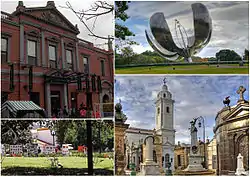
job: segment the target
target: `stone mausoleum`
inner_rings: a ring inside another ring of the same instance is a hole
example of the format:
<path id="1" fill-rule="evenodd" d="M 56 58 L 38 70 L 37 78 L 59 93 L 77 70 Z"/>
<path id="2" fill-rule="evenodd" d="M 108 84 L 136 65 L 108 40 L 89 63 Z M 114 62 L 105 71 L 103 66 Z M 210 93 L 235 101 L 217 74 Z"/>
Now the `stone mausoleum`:
<path id="1" fill-rule="evenodd" d="M 246 171 L 249 171 L 249 101 L 245 100 L 243 95 L 246 90 L 243 86 L 240 86 L 238 90 L 236 91 L 240 98 L 238 100 L 237 104 L 232 106 L 226 106 L 218 112 L 216 118 L 215 117 L 216 124 L 214 128 L 215 138 L 216 136 L 217 164 L 217 174 L 222 175 L 235 174 L 237 166 L 237 157 L 239 153 L 243 156 L 243 164 Z"/>

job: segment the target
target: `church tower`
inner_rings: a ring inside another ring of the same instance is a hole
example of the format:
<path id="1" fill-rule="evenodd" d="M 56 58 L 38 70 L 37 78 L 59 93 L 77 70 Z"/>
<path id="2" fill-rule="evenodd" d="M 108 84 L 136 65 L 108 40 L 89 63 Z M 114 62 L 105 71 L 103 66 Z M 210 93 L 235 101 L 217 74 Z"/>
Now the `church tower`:
<path id="1" fill-rule="evenodd" d="M 164 78 L 164 83 L 161 90 L 157 95 L 157 98 L 155 102 L 156 110 L 155 121 L 156 125 L 155 132 L 156 130 L 156 135 L 160 136 L 162 140 L 162 155 L 163 163 L 162 161 L 163 168 L 167 168 L 168 163 L 170 162 L 172 167 L 171 169 L 174 170 L 174 154 L 175 136 L 175 132 L 173 124 L 174 124 L 174 119 L 173 121 L 174 115 L 174 100 L 172 99 L 172 95 L 168 89 L 165 79 Z"/>

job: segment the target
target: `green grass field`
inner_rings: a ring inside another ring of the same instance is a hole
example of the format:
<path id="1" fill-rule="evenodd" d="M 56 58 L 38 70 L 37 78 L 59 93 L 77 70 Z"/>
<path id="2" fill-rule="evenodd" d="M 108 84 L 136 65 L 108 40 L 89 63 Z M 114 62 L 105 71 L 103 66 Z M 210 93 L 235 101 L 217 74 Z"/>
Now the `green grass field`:
<path id="1" fill-rule="evenodd" d="M 63 168 L 51 168 L 51 162 L 48 157 L 7 157 L 2 161 L 1 174 L 3 176 L 25 176 L 30 175 L 34 176 L 35 175 L 43 176 L 54 175 L 52 176 L 59 175 L 82 175 L 88 175 L 87 157 L 58 157 L 59 163 L 63 165 Z M 94 168 L 94 175 L 106 175 L 110 176 L 114 174 L 113 170 L 114 168 L 114 163 L 113 159 L 103 158 L 93 158 Z"/>
<path id="2" fill-rule="evenodd" d="M 249 74 L 249 69 L 247 64 L 243 67 L 239 67 L 239 65 L 237 64 L 228 64 L 224 65 L 220 65 L 220 68 L 215 65 L 209 65 L 211 66 L 203 65 L 197 65 L 167 66 L 156 66 L 138 67 L 118 68 L 115 69 L 115 73 L 118 74 Z"/>
<path id="3" fill-rule="evenodd" d="M 48 157 L 6 157 L 3 162 L 2 164 L 2 168 L 13 167 L 25 167 L 44 168 L 49 168 L 51 163 Z M 59 162 L 63 165 L 63 168 L 87 168 L 87 158 L 85 157 L 58 157 Z M 112 159 L 102 158 L 95 158 L 93 159 L 94 163 L 94 168 L 99 168 L 112 170 L 114 168 L 113 165 L 113 161 Z"/>

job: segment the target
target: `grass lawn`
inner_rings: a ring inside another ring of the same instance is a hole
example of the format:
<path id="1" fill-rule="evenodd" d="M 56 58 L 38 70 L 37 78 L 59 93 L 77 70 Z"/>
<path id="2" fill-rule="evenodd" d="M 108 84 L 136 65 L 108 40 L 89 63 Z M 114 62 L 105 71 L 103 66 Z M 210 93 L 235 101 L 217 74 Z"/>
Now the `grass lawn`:
<path id="1" fill-rule="evenodd" d="M 51 163 L 48 157 L 6 157 L 3 162 L 2 165 L 2 170 L 1 168 L 2 175 L 33 175 L 40 174 L 38 175 L 46 174 L 55 175 L 59 174 L 60 175 L 75 175 L 80 174 L 82 175 L 86 174 L 87 170 L 87 158 L 85 157 L 58 157 L 59 163 L 63 165 L 63 169 L 52 169 L 50 165 Z M 113 159 L 103 158 L 95 158 L 93 159 L 94 165 L 94 169 L 96 169 L 96 171 L 103 171 L 97 173 L 105 174 L 105 172 L 108 172 L 110 176 L 111 175 L 114 168 L 113 161 Z"/>
<path id="2" fill-rule="evenodd" d="M 3 162 L 2 165 L 3 168 L 16 166 L 17 167 L 35 167 L 37 168 L 50 167 L 51 162 L 50 161 L 48 157 L 6 157 Z M 63 165 L 63 168 L 87 168 L 87 158 L 85 157 L 58 157 L 59 162 Z M 113 160 L 105 158 L 95 158 L 93 159 L 94 163 L 94 168 L 98 168 L 113 169 Z"/>
<path id="3" fill-rule="evenodd" d="M 116 68 L 115 71 L 116 74 L 249 74 L 249 69 L 247 64 L 243 67 L 239 67 L 239 65 L 237 64 L 228 64 L 226 65 L 220 65 L 220 68 L 215 65 L 209 65 L 211 66 L 203 65 L 197 65 L 167 66 L 154 66 L 140 67 Z"/>

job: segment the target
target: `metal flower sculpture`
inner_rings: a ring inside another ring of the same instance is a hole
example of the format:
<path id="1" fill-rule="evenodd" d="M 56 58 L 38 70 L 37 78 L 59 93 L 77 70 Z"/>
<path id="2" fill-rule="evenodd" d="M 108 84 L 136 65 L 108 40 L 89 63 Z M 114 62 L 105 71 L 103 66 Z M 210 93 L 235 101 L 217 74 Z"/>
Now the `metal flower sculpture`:
<path id="1" fill-rule="evenodd" d="M 209 42 L 211 37 L 212 31 L 212 20 L 206 7 L 206 6 L 201 3 L 195 3 L 190 6 L 192 6 L 194 25 L 194 36 L 188 36 L 186 31 L 184 27 L 180 24 L 178 20 L 175 20 L 175 33 L 177 44 L 174 41 L 172 36 L 168 25 L 166 21 L 163 13 L 159 12 L 152 15 L 150 19 L 150 26 L 152 35 L 145 31 L 147 40 L 151 47 L 162 56 L 169 60 L 175 60 L 178 58 L 184 58 L 185 61 L 192 62 L 191 56 L 192 56 L 200 52 Z"/>

